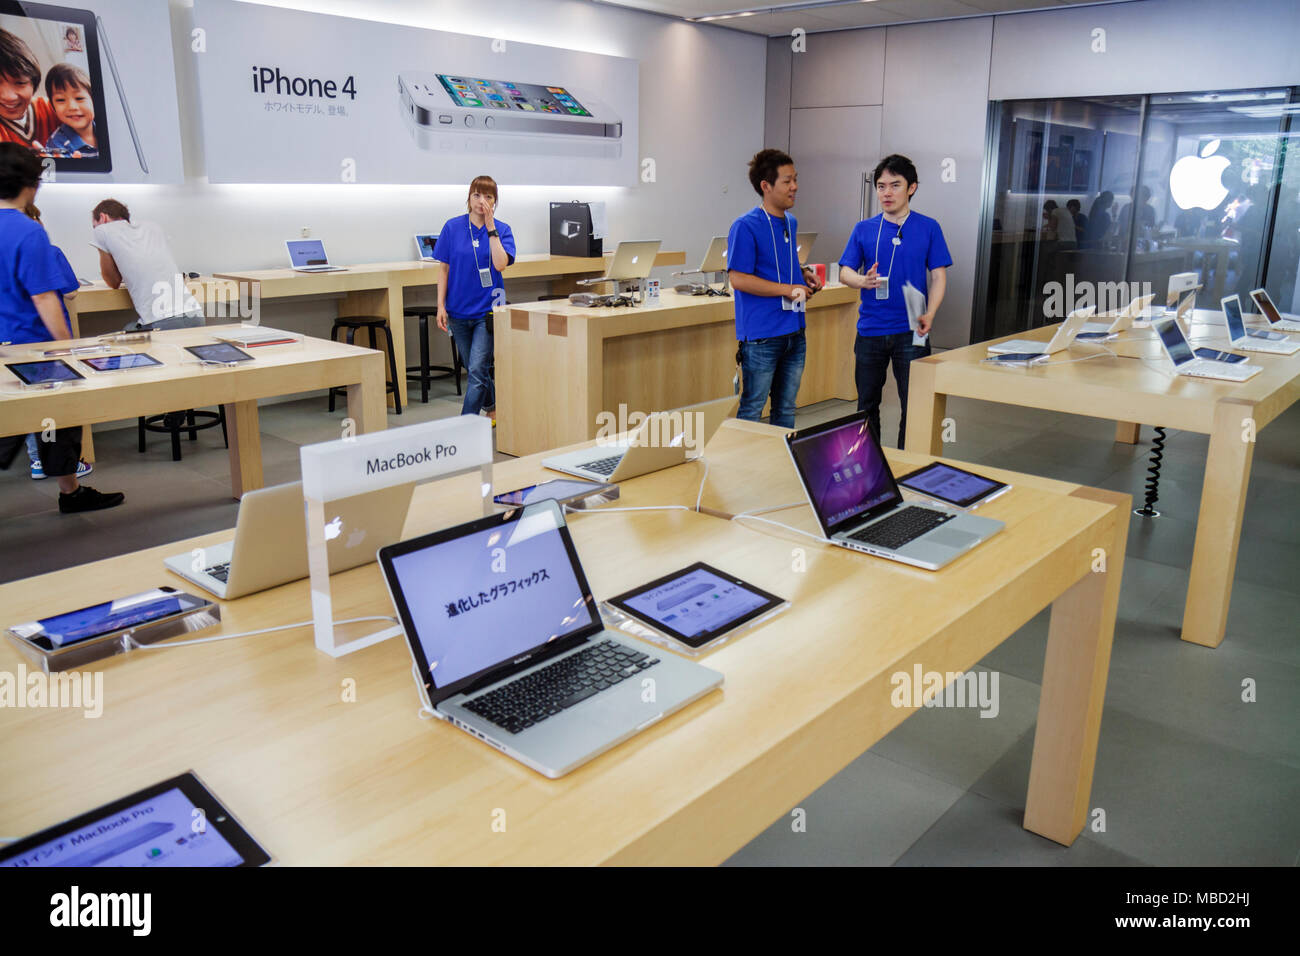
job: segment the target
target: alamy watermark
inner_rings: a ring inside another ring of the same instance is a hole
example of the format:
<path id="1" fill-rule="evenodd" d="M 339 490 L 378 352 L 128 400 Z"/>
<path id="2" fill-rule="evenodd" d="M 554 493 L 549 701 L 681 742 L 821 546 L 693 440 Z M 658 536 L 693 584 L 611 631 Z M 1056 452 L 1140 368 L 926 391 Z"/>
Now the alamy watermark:
<path id="1" fill-rule="evenodd" d="M 993 671 L 946 672 L 924 671 L 920 663 L 915 663 L 912 672 L 898 671 L 891 676 L 891 704 L 896 707 L 912 709 L 919 707 L 970 707 L 980 709 L 980 718 L 995 718 L 1000 711 L 999 694 L 999 672 Z"/>
<path id="2" fill-rule="evenodd" d="M 1140 297 L 1152 294 L 1151 284 L 1121 281 L 1109 282 L 1076 282 L 1074 275 L 1066 273 L 1064 284 L 1053 280 L 1043 286 L 1043 313 L 1046 318 L 1062 319 L 1076 310 L 1095 308 L 1097 315 L 1119 311 Z"/>
<path id="3" fill-rule="evenodd" d="M 618 413 L 603 411 L 596 416 L 596 438 L 598 443 L 610 443 L 620 434 L 626 433 L 626 443 L 631 446 L 663 448 L 681 446 L 691 452 L 701 451 L 705 428 L 705 415 L 701 412 L 666 411 L 652 414 L 629 410 L 626 404 L 619 404 Z"/>
<path id="4" fill-rule="evenodd" d="M 0 671 L 0 707 L 27 708 L 71 708 L 83 710 L 83 718 L 98 719 L 103 713 L 103 673 L 70 671 L 48 674 L 41 671 L 28 672 L 26 666 L 20 663 L 16 672 Z"/>
<path id="5" fill-rule="evenodd" d="M 206 318 L 227 319 L 260 325 L 260 282 L 222 280 L 206 284 L 200 304 Z M 152 310 L 155 320 L 186 314 L 188 299 L 194 295 L 187 286 L 182 276 L 178 275 L 171 281 L 161 281 L 154 284 L 151 290 L 153 298 Z"/>

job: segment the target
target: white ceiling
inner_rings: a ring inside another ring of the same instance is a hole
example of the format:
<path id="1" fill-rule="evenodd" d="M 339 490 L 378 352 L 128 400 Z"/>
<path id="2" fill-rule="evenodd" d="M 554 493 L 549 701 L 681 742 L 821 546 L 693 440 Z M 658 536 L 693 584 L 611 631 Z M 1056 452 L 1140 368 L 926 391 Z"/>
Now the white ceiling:
<path id="1" fill-rule="evenodd" d="M 1097 3 L 1132 2 L 1137 0 L 596 0 L 600 2 L 691 20 L 719 17 L 705 21 L 714 25 L 767 36 L 787 35 L 797 27 L 812 32 L 1056 8 Z M 745 16 L 719 16 L 744 12 Z"/>

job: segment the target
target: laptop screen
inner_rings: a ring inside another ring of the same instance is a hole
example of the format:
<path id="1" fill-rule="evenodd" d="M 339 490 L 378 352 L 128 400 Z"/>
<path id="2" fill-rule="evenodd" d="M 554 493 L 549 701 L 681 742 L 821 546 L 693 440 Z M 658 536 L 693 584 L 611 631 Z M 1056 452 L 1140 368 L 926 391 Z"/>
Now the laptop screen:
<path id="1" fill-rule="evenodd" d="M 1252 298 L 1257 307 L 1270 323 L 1274 324 L 1282 321 L 1282 318 L 1267 292 L 1263 290 L 1251 291 Z"/>
<path id="2" fill-rule="evenodd" d="M 289 240 L 287 244 L 292 266 L 298 268 L 305 266 L 324 265 L 328 264 L 323 242 L 319 240 Z"/>
<path id="3" fill-rule="evenodd" d="M 1239 297 L 1233 296 L 1222 300 L 1221 305 L 1226 321 L 1229 340 L 1235 342 L 1245 337 L 1245 327 Z"/>
<path id="4" fill-rule="evenodd" d="M 1194 356 L 1190 346 L 1177 322 L 1172 319 L 1156 323 L 1156 329 L 1169 356 L 1175 366 L 1179 366 L 1189 361 L 1193 360 Z"/>
<path id="5" fill-rule="evenodd" d="M 791 449 L 813 506 L 828 534 L 832 533 L 839 524 L 863 515 L 877 507 L 900 499 L 893 477 L 876 440 L 870 433 L 864 414 L 853 416 L 825 429 L 791 439 Z"/>
<path id="6" fill-rule="evenodd" d="M 441 689 L 600 621 L 569 548 L 560 512 L 550 502 L 509 513 L 515 520 L 485 519 L 461 527 L 453 536 L 431 535 L 435 542 L 409 550 L 401 544 L 391 559 L 393 592 L 408 623 L 408 636 L 419 644 L 430 680 Z"/>

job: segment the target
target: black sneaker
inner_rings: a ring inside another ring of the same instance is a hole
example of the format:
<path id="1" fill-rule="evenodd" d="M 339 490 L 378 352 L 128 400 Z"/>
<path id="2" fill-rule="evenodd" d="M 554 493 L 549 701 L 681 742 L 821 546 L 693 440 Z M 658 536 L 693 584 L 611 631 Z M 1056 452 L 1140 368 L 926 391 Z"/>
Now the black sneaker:
<path id="1" fill-rule="evenodd" d="M 59 493 L 59 511 L 64 514 L 86 512 L 111 508 L 123 503 L 125 497 L 123 493 L 101 493 L 88 486 L 81 485 L 71 494 Z"/>

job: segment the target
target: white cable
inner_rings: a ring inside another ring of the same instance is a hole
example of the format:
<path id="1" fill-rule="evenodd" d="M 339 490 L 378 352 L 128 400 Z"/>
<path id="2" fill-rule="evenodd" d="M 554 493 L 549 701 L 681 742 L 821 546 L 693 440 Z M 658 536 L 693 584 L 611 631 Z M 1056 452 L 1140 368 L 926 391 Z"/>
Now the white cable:
<path id="1" fill-rule="evenodd" d="M 704 465 L 704 474 L 701 479 L 700 485 L 694 510 L 698 513 L 701 507 L 702 497 L 709 470 L 709 463 L 702 455 L 696 460 L 703 461 Z"/>
<path id="2" fill-rule="evenodd" d="M 603 506 L 591 509 L 576 509 L 566 504 L 562 507 L 569 513 L 585 515 L 590 514 L 601 514 L 613 512 L 627 512 L 673 510 L 680 510 L 691 512 L 692 508 L 682 505 L 652 506 L 624 507 L 612 508 Z"/>
<path id="3" fill-rule="evenodd" d="M 732 520 L 738 520 L 742 518 L 748 518 L 778 527 L 813 539 L 820 543 L 827 543 L 827 539 L 821 536 L 812 534 L 803 530 L 769 519 L 750 514 L 741 514 L 733 517 Z"/>
<path id="4" fill-rule="evenodd" d="M 176 642 L 149 644 L 140 644 L 131 635 L 127 639 L 135 649 L 163 649 L 222 641 L 311 626 L 315 623 L 313 619 L 307 621 L 238 633 Z M 366 616 L 357 618 L 333 621 L 334 626 L 369 621 L 381 621 L 397 624 L 401 623 L 392 617 L 378 616 Z"/>
<path id="5" fill-rule="evenodd" d="M 807 504 L 806 500 L 802 500 L 787 504 L 764 508 L 754 509 L 734 515 L 732 519 L 742 517 L 755 516 L 759 515 L 801 506 Z"/>

